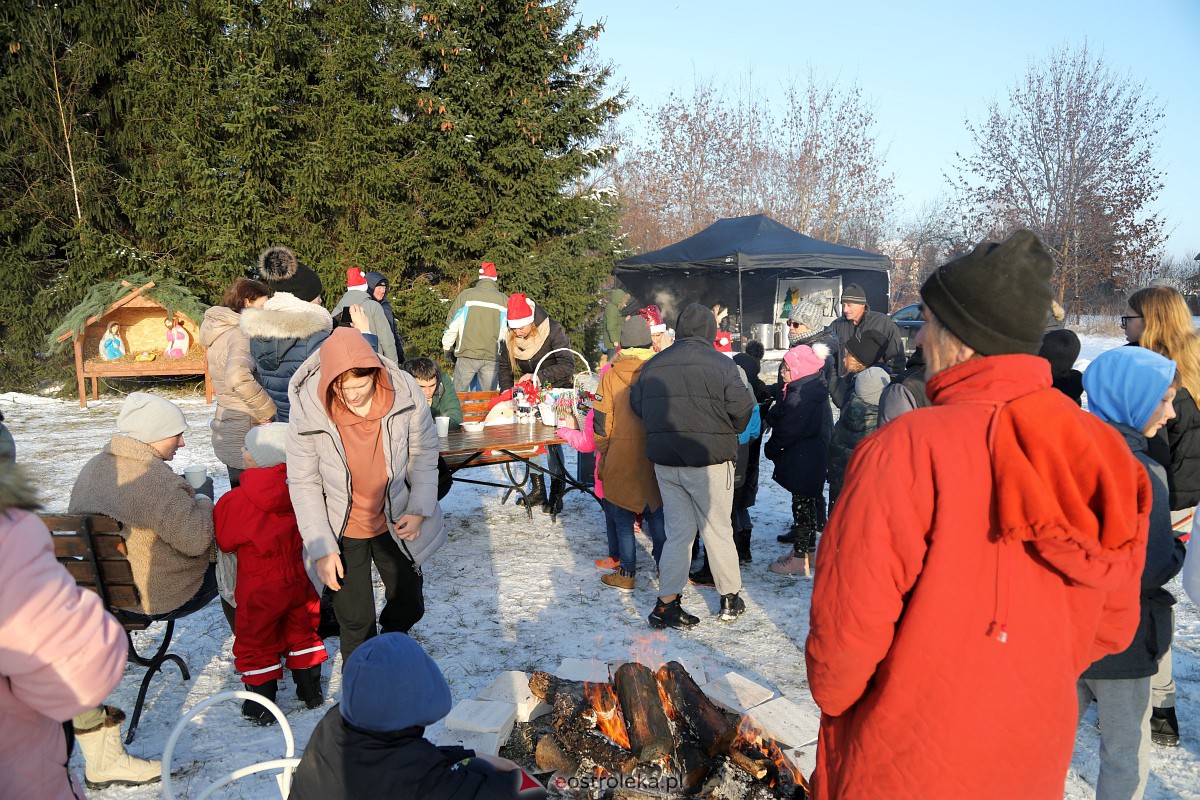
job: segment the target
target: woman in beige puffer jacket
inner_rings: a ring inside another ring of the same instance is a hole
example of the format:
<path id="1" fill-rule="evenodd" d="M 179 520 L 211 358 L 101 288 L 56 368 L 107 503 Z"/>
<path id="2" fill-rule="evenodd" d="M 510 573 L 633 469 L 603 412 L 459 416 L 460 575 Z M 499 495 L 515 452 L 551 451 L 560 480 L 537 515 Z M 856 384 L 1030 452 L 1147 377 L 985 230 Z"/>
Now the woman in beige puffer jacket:
<path id="1" fill-rule="evenodd" d="M 211 425 L 213 451 L 228 468 L 231 487 L 237 487 L 243 466 L 242 449 L 246 433 L 255 425 L 270 421 L 276 414 L 275 405 L 255 377 L 255 362 L 250 353 L 248 337 L 239 328 L 239 314 L 245 307 L 261 307 L 270 293 L 267 286 L 257 281 L 240 278 L 224 293 L 221 305 L 211 307 L 206 311 L 200 330 L 200 343 L 206 347 L 209 370 L 214 387 L 217 410 Z"/>

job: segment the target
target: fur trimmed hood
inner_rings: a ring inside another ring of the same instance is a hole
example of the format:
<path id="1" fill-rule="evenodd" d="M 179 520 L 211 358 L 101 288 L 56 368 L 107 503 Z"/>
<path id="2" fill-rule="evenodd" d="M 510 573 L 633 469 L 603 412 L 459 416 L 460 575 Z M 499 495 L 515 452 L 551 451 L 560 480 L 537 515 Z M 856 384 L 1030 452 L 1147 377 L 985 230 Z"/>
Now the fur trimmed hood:
<path id="1" fill-rule="evenodd" d="M 321 306 L 305 302 L 286 292 L 276 292 L 261 309 L 249 307 L 241 311 L 239 324 L 242 331 L 251 339 L 306 339 L 317 333 L 329 333 L 333 327 L 333 321 L 329 312 Z"/>
<path id="2" fill-rule="evenodd" d="M 11 509 L 20 509 L 32 511 L 41 507 L 36 490 L 24 468 L 16 463 L 0 461 L 0 511 Z"/>

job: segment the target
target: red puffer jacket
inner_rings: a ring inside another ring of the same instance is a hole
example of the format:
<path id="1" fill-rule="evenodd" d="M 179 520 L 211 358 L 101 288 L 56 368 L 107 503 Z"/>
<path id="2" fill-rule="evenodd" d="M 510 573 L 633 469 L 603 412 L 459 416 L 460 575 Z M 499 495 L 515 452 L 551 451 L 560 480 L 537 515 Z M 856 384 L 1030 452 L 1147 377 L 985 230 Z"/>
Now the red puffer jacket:
<path id="1" fill-rule="evenodd" d="M 843 491 L 818 549 L 806 660 L 811 691 L 823 713 L 813 785 L 816 798 L 1061 798 L 1077 725 L 1076 679 L 1091 662 L 1127 646 L 1138 624 L 1139 580 L 1145 557 L 1151 490 L 1146 474 L 1115 431 L 1052 389 L 1048 363 L 1033 356 L 1013 355 L 975 359 L 943 371 L 927 383 L 934 406 L 904 414 L 864 440 L 851 458 Z"/>

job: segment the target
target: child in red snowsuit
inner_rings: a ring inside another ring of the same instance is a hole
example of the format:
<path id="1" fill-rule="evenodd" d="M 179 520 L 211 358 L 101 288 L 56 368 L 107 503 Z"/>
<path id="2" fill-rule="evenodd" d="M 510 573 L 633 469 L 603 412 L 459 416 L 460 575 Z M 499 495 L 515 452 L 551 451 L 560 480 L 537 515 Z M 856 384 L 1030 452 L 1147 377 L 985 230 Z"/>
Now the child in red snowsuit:
<path id="1" fill-rule="evenodd" d="M 274 701 L 285 661 L 295 680 L 297 695 L 311 709 L 324 703 L 320 682 L 320 665 L 328 656 L 317 631 L 321 602 L 304 568 L 301 539 L 286 482 L 285 443 L 287 424 L 274 423 L 253 428 L 247 435 L 243 454 L 246 464 L 239 486 L 224 494 L 214 508 L 217 545 L 225 552 L 237 554 L 236 606 L 233 649 L 235 665 L 247 689 Z M 275 718 L 264 706 L 252 701 L 243 702 L 242 715 L 260 725 L 274 724 Z"/>

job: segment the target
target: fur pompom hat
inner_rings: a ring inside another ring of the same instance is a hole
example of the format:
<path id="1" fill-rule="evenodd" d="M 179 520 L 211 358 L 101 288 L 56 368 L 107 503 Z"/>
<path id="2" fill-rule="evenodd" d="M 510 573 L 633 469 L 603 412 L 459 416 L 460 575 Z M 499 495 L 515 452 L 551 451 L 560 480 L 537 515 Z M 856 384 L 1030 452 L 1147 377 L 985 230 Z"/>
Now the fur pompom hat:
<path id="1" fill-rule="evenodd" d="M 264 250 L 260 255 L 255 278 L 268 285 L 274 292 L 287 292 L 306 302 L 310 302 L 322 296 L 323 291 L 319 276 L 312 270 L 300 262 L 289 248 L 281 246 L 273 246 Z"/>

